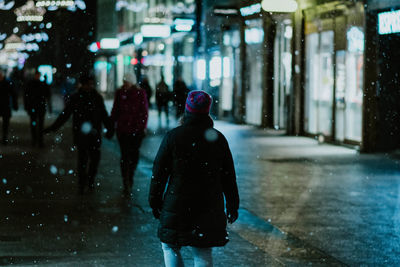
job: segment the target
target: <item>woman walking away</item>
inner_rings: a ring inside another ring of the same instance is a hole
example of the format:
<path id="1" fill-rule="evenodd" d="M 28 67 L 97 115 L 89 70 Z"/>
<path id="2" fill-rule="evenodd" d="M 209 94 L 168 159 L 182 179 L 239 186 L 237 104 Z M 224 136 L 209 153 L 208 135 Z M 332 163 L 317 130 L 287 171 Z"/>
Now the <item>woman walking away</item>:
<path id="1" fill-rule="evenodd" d="M 112 110 L 111 117 L 115 124 L 117 136 L 119 142 L 121 153 L 121 159 L 120 164 L 123 181 L 124 192 L 126 196 L 130 196 L 133 185 L 133 176 L 139 160 L 139 151 L 147 124 L 148 116 L 148 104 L 145 90 L 141 89 L 135 85 L 136 81 L 135 76 L 131 74 L 126 74 L 123 79 L 123 84 L 121 88 L 116 91 Z"/>
<path id="2" fill-rule="evenodd" d="M 223 246 L 229 241 L 226 230 L 227 222 L 232 223 L 238 218 L 239 198 L 233 161 L 227 141 L 222 133 L 213 128 L 213 122 L 209 114 L 212 101 L 211 96 L 203 91 L 191 91 L 187 97 L 182 125 L 168 132 L 164 138 L 156 156 L 154 163 L 149 196 L 149 202 L 155 218 L 159 219 L 158 237 L 161 241 L 166 266 L 183 266 L 183 262 L 180 252 L 181 246 L 191 246 L 194 257 L 194 266 L 212 266 L 212 247 Z M 224 204 L 224 196 L 226 201 L 226 214 Z"/>

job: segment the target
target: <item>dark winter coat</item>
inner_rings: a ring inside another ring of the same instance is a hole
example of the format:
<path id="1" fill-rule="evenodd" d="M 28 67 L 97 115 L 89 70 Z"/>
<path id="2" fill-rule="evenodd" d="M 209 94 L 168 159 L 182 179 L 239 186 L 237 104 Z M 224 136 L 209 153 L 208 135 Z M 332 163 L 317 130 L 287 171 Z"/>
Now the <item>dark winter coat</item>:
<path id="1" fill-rule="evenodd" d="M 16 110 L 18 109 L 18 105 L 17 96 L 13 87 L 12 83 L 5 79 L 1 81 L 0 82 L 0 116 L 4 116 L 9 117 L 11 116 L 11 107 Z"/>
<path id="2" fill-rule="evenodd" d="M 207 247 L 222 246 L 228 242 L 226 227 L 227 218 L 225 213 L 224 200 L 225 196 L 227 210 L 237 210 L 239 205 L 239 199 L 235 172 L 231 153 L 226 139 L 221 133 L 213 128 L 213 123 L 209 115 L 192 115 L 186 117 L 183 125 L 176 128 L 167 133 L 162 142 L 154 163 L 149 198 L 150 207 L 161 211 L 158 233 L 161 242 L 183 246 Z"/>
<path id="3" fill-rule="evenodd" d="M 113 132 L 112 124 L 105 107 L 103 97 L 94 89 L 87 91 L 80 89 L 79 91 L 72 95 L 63 111 L 52 125 L 48 129 L 48 131 L 52 131 L 56 130 L 64 124 L 72 114 L 73 120 L 73 130 L 74 144 L 80 144 L 80 142 L 91 142 L 96 141 L 99 146 L 101 142 L 102 124 L 104 124 L 109 132 Z"/>
<path id="4" fill-rule="evenodd" d="M 146 129 L 148 117 L 148 105 L 147 98 L 145 90 L 135 87 L 127 90 L 123 88 L 117 90 L 115 94 L 114 102 L 111 114 L 112 119 L 116 124 L 117 133 L 131 134 L 135 133 L 142 132 Z"/>
<path id="5" fill-rule="evenodd" d="M 44 114 L 46 112 L 46 108 L 50 101 L 50 89 L 48 85 L 44 82 L 42 82 L 39 80 L 31 80 L 27 85 L 26 90 L 25 88 L 24 99 L 25 109 L 30 115 L 32 112 L 36 112 Z"/>

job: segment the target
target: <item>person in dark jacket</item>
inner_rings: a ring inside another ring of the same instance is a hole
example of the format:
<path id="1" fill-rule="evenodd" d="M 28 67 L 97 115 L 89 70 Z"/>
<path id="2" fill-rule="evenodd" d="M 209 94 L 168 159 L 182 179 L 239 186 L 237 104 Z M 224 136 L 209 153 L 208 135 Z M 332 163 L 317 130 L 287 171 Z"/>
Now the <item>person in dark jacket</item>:
<path id="1" fill-rule="evenodd" d="M 208 113 L 212 102 L 211 96 L 203 91 L 191 91 L 187 98 L 182 125 L 168 132 L 164 138 L 161 144 L 154 162 L 149 195 L 149 202 L 155 218 L 159 219 L 158 236 L 161 240 L 166 266 L 184 266 L 179 250 L 183 246 L 192 246 L 196 266 L 212 266 L 212 247 L 223 246 L 229 241 L 226 230 L 227 222 L 233 223 L 238 218 L 239 197 L 233 160 L 227 141 L 222 133 L 213 128 L 213 122 Z M 226 212 L 225 214 L 224 197 L 226 202 Z"/>
<path id="2" fill-rule="evenodd" d="M 44 147 L 43 137 L 43 131 L 45 115 L 47 108 L 51 113 L 50 94 L 50 89 L 48 85 L 44 82 L 40 81 L 41 72 L 35 72 L 34 79 L 29 82 L 28 83 L 25 89 L 24 98 L 24 103 L 25 109 L 30 117 L 30 123 L 32 140 L 32 144 L 34 147 L 37 143 L 40 147 Z"/>
<path id="3" fill-rule="evenodd" d="M 106 138 L 111 138 L 113 134 L 113 129 L 112 124 L 105 107 L 103 97 L 95 90 L 93 77 L 89 76 L 84 76 L 80 78 L 81 86 L 78 91 L 71 96 L 64 109 L 54 123 L 49 127 L 45 129 L 45 133 L 55 131 L 63 125 L 69 118 L 72 114 L 73 124 L 73 140 L 74 144 L 77 148 L 78 156 L 78 162 L 77 171 L 79 178 L 79 185 L 80 193 L 84 193 L 87 188 L 92 191 L 95 185 L 95 179 L 100 159 L 100 151 L 102 135 L 102 125 L 104 124 L 107 130 Z"/>
<path id="4" fill-rule="evenodd" d="M 152 89 L 149 83 L 149 81 L 147 77 L 144 77 L 140 83 L 139 86 L 146 91 L 147 98 L 148 102 L 148 106 L 150 107 L 150 101 L 152 94 Z"/>
<path id="5" fill-rule="evenodd" d="M 18 103 L 17 96 L 12 83 L 6 79 L 4 73 L 0 70 L 0 117 L 2 117 L 2 142 L 5 146 L 8 142 L 8 132 L 11 115 L 11 108 L 18 111 Z"/>
<path id="6" fill-rule="evenodd" d="M 130 196 L 132 191 L 133 183 L 133 178 L 139 159 L 139 150 L 144 136 L 148 118 L 148 104 L 145 90 L 136 86 L 136 80 L 134 75 L 127 73 L 123 79 L 123 86 L 116 91 L 111 116 L 116 128 L 117 137 L 119 142 L 121 153 L 121 162 L 120 160 L 121 173 L 123 180 L 124 192 L 126 196 Z"/>
<path id="7" fill-rule="evenodd" d="M 165 114 L 167 127 L 169 124 L 169 108 L 170 92 L 167 84 L 166 84 L 163 76 L 161 76 L 161 80 L 156 86 L 156 96 L 155 94 L 156 99 L 156 103 L 158 111 L 159 123 L 160 128 L 161 126 L 161 119 L 162 113 L 164 110 Z"/>
<path id="8" fill-rule="evenodd" d="M 180 76 L 175 82 L 173 88 L 173 101 L 176 111 L 176 118 L 178 119 L 184 114 L 185 108 L 185 101 L 189 92 L 189 90 L 186 85 L 182 78 Z"/>

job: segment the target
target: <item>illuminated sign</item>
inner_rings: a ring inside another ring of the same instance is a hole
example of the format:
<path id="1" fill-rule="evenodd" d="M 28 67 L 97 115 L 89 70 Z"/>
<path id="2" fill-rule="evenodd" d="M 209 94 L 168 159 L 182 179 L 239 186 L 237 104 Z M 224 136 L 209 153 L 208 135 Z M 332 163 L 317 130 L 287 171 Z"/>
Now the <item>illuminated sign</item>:
<path id="1" fill-rule="evenodd" d="M 120 46 L 120 41 L 118 39 L 114 38 L 104 38 L 100 40 L 100 48 L 103 49 L 118 49 Z"/>
<path id="2" fill-rule="evenodd" d="M 262 9 L 268 12 L 281 12 L 283 13 L 294 12 L 297 10 L 298 6 L 297 2 L 294 0 L 278 0 L 280 1 L 274 0 L 263 0 L 261 3 Z"/>
<path id="3" fill-rule="evenodd" d="M 176 31 L 185 32 L 189 32 L 191 31 L 193 26 L 195 23 L 196 22 L 192 19 L 186 19 L 178 18 L 174 20 L 175 28 Z"/>
<path id="4" fill-rule="evenodd" d="M 170 26 L 166 25 L 158 24 L 147 24 L 141 26 L 141 33 L 143 37 L 153 37 L 164 38 L 169 37 L 171 33 L 171 29 Z"/>
<path id="5" fill-rule="evenodd" d="M 237 8 L 219 7 L 214 7 L 214 9 L 213 11 L 215 15 L 228 16 L 235 16 L 239 14 L 239 10 Z"/>
<path id="6" fill-rule="evenodd" d="M 378 14 L 378 31 L 380 35 L 387 34 L 397 33 L 400 32 L 400 10 L 396 10 L 396 11 L 383 12 Z"/>
<path id="7" fill-rule="evenodd" d="M 242 16 L 248 16 L 256 14 L 261 12 L 261 4 L 259 3 L 240 8 L 240 12 Z"/>

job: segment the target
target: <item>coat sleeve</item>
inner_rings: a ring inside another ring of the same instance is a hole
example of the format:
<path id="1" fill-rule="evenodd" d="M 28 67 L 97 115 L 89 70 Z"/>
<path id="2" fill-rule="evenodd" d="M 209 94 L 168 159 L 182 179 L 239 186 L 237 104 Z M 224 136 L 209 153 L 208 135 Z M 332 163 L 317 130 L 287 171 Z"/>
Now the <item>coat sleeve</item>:
<path id="1" fill-rule="evenodd" d="M 223 136 L 224 155 L 223 164 L 222 179 L 222 183 L 223 191 L 226 201 L 226 207 L 228 211 L 233 211 L 239 209 L 239 198 L 238 189 L 236 181 L 236 175 L 232 156 L 227 140 Z"/>
<path id="2" fill-rule="evenodd" d="M 142 90 L 141 99 L 141 101 L 140 99 L 142 105 L 140 105 L 141 109 L 140 113 L 141 115 L 141 117 L 142 129 L 146 129 L 148 120 L 148 104 L 147 95 L 145 90 Z"/>
<path id="3" fill-rule="evenodd" d="M 103 97 L 100 95 L 99 94 L 100 100 L 100 112 L 101 120 L 103 124 L 107 130 L 107 132 L 114 133 L 114 124 L 110 116 L 109 116 L 105 106 Z"/>
<path id="4" fill-rule="evenodd" d="M 114 123 L 118 120 L 119 114 L 119 92 L 118 90 L 115 92 L 113 105 L 111 113 L 111 118 Z"/>
<path id="5" fill-rule="evenodd" d="M 55 122 L 47 129 L 50 131 L 55 131 L 61 127 L 69 118 L 71 115 L 72 114 L 75 101 L 71 99 L 66 105 L 64 109 L 57 118 Z"/>
<path id="6" fill-rule="evenodd" d="M 169 143 L 169 133 L 164 138 L 161 144 L 155 159 L 153 166 L 153 173 L 151 179 L 150 189 L 149 196 L 149 204 L 152 209 L 158 209 L 160 210 L 162 206 L 163 196 L 169 176 L 170 176 L 171 170 L 172 161 L 171 150 Z"/>

